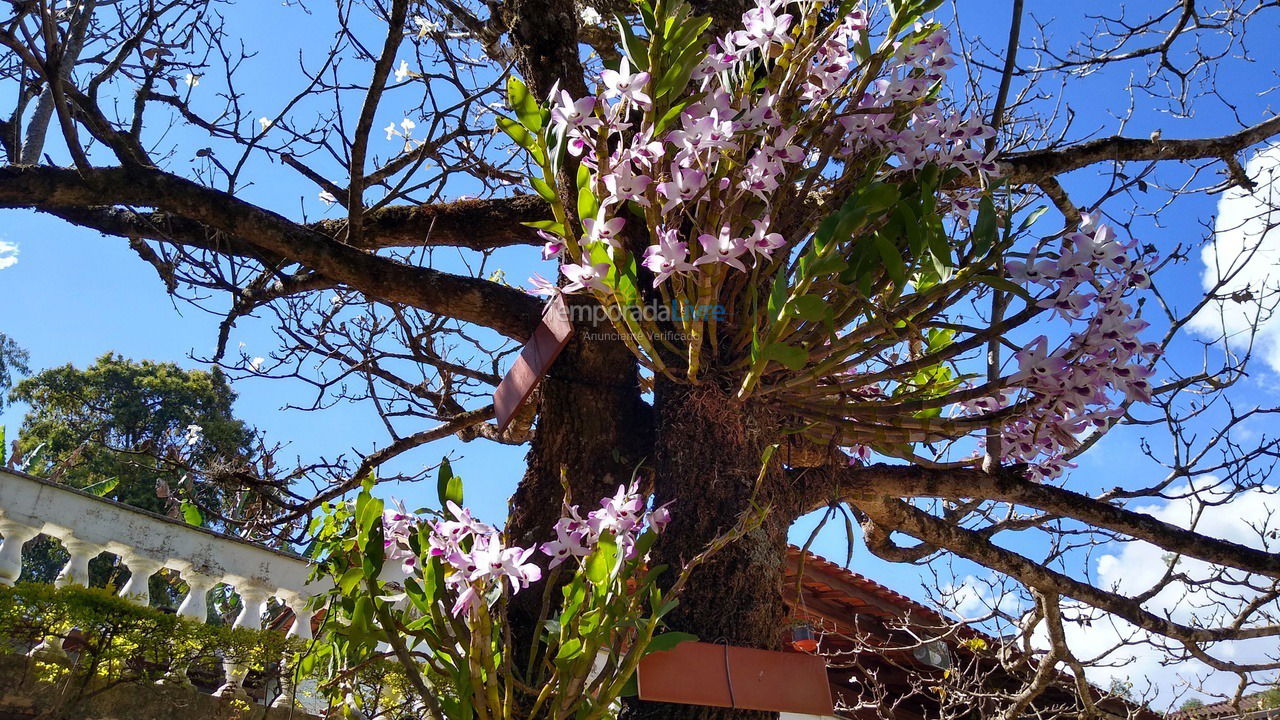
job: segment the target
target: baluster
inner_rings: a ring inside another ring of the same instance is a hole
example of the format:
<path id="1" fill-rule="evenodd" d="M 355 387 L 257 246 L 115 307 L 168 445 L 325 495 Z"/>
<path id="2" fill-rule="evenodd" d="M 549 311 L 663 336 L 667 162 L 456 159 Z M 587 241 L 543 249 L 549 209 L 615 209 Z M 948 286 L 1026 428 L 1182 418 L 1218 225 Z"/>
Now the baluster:
<path id="1" fill-rule="evenodd" d="M 307 598 L 297 593 L 286 590 L 280 590 L 277 595 L 283 604 L 287 606 L 294 614 L 294 619 L 287 633 L 288 637 L 298 638 L 306 640 L 312 638 L 311 624 L 314 612 L 306 607 Z"/>
<path id="2" fill-rule="evenodd" d="M 142 555 L 130 549 L 123 549 L 118 554 L 122 562 L 130 570 L 130 576 L 128 580 L 119 592 L 120 596 L 143 605 L 149 605 L 153 599 L 150 593 L 150 578 L 163 567 L 164 563 Z"/>
<path id="3" fill-rule="evenodd" d="M 55 586 L 60 587 L 65 587 L 73 585 L 89 586 L 89 562 L 103 551 L 101 547 L 68 534 L 60 538 L 70 557 L 68 561 L 55 580 Z"/>
<path id="4" fill-rule="evenodd" d="M 277 596 L 295 615 L 286 637 L 306 640 L 312 638 L 311 623 L 314 612 L 306 608 L 307 599 L 299 594 L 288 590 L 279 590 Z M 298 665 L 291 662 L 292 659 L 287 652 L 281 662 L 279 675 L 280 693 L 270 705 L 275 708 L 298 707 L 296 700 Z"/>
<path id="5" fill-rule="evenodd" d="M 206 622 L 208 617 L 208 594 L 219 581 L 214 578 L 194 571 L 189 564 L 184 564 L 178 567 L 182 579 L 189 585 L 189 591 L 179 606 L 176 614 L 202 623 Z"/>
<path id="6" fill-rule="evenodd" d="M 234 627 L 242 628 L 261 629 L 261 620 L 264 606 L 271 594 L 264 588 L 250 581 L 244 581 L 235 586 L 243 607 L 233 623 Z M 225 683 L 213 693 L 216 697 L 234 696 L 239 697 L 244 696 L 243 683 L 248 671 L 247 663 L 237 658 L 223 659 Z"/>
<path id="7" fill-rule="evenodd" d="M 207 622 L 208 614 L 208 594 L 218 583 L 218 579 L 196 572 L 189 562 L 179 561 L 172 563 L 188 586 L 189 590 L 176 611 L 176 615 L 201 623 Z M 191 683 L 185 667 L 174 667 L 170 668 L 158 682 L 160 684 L 189 687 Z"/>
<path id="8" fill-rule="evenodd" d="M 85 587 L 89 586 L 89 562 L 103 551 L 102 547 L 75 537 L 67 531 L 62 531 L 59 538 L 70 557 L 55 580 L 55 586 L 61 588 L 77 585 Z M 63 646 L 64 641 L 50 635 L 28 653 L 30 657 L 50 662 L 67 662 L 67 654 Z"/>
<path id="9" fill-rule="evenodd" d="M 260 586 L 249 582 L 237 586 L 236 590 L 240 597 L 242 607 L 233 624 L 236 627 L 255 629 L 261 629 L 264 606 L 271 596 L 271 592 Z"/>
<path id="10" fill-rule="evenodd" d="M 0 517 L 0 533 L 3 537 L 3 542 L 0 542 L 0 585 L 12 585 L 16 583 L 21 574 L 22 566 L 22 549 L 24 544 L 39 534 L 39 528 L 26 525 L 10 518 Z"/>

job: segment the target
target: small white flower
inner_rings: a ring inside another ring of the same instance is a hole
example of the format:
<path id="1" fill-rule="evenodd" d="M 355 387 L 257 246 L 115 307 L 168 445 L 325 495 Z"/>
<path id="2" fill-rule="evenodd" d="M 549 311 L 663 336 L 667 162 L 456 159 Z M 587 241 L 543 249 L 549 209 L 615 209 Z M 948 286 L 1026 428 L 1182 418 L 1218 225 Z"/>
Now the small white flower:
<path id="1" fill-rule="evenodd" d="M 318 194 L 318 198 L 327 205 L 331 206 L 337 202 L 337 198 L 330 192 L 321 190 Z"/>
<path id="2" fill-rule="evenodd" d="M 255 372 L 259 370 L 265 361 L 263 357 L 259 356 L 253 358 L 249 363 L 250 368 Z"/>
<path id="3" fill-rule="evenodd" d="M 410 133 L 416 126 L 416 124 L 407 118 L 406 118 L 401 121 L 400 126 L 403 130 L 403 135 L 407 138 Z"/>
<path id="4" fill-rule="evenodd" d="M 265 116 L 260 117 L 258 121 L 261 127 L 261 132 L 265 132 L 274 124 L 271 120 Z"/>
<path id="5" fill-rule="evenodd" d="M 193 446 L 201 442 L 203 429 L 200 425 L 192 424 L 186 427 L 187 432 L 185 440 L 187 446 Z"/>
<path id="6" fill-rule="evenodd" d="M 422 16 L 418 16 L 413 19 L 419 29 L 417 37 L 421 38 L 429 33 L 443 31 L 443 25 L 429 20 Z"/>
<path id="7" fill-rule="evenodd" d="M 201 77 L 202 76 L 189 72 L 185 76 L 184 80 L 188 86 L 193 88 L 199 85 Z"/>
<path id="8" fill-rule="evenodd" d="M 390 140 L 397 136 L 401 135 L 400 134 L 396 127 L 395 123 L 390 123 L 385 129 L 386 135 L 386 139 Z"/>
<path id="9" fill-rule="evenodd" d="M 331 303 L 335 309 L 343 306 L 345 302 L 341 295 L 337 293 L 333 293 L 335 294 L 329 299 Z"/>
<path id="10" fill-rule="evenodd" d="M 602 17 L 596 9 L 590 6 L 583 6 L 580 11 L 580 18 L 584 24 L 591 25 L 599 25 L 602 21 Z"/>
<path id="11" fill-rule="evenodd" d="M 396 82 L 403 82 L 413 76 L 413 75 L 408 66 L 407 61 L 401 60 L 399 67 L 395 70 L 394 74 Z"/>

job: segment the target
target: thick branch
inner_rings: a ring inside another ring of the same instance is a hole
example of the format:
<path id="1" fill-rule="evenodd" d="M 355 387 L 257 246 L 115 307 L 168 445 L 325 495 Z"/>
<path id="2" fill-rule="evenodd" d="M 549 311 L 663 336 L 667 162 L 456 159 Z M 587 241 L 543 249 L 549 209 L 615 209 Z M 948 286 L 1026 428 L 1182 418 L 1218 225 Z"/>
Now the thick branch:
<path id="1" fill-rule="evenodd" d="M 1112 613 L 1138 627 L 1151 632 L 1188 643 L 1205 643 L 1280 635 L 1280 626 L 1271 625 L 1246 628 L 1232 626 L 1204 628 L 1191 627 L 1154 614 L 1143 608 L 1139 600 L 1103 590 L 1053 570 L 1024 556 L 996 545 L 977 532 L 956 526 L 893 497 L 866 497 L 857 501 L 857 506 L 874 522 L 937 546 L 1014 578 L 1030 587 L 1067 596 Z"/>
<path id="2" fill-rule="evenodd" d="M 547 203 L 535 195 L 519 195 L 508 198 L 461 200 L 440 205 L 390 206 L 368 213 L 363 220 L 362 247 L 381 248 L 389 247 L 446 246 L 482 250 L 515 245 L 532 245 L 541 243 L 534 230 L 519 223 L 549 219 L 552 214 Z M 310 224 L 312 228 L 332 237 L 342 237 L 346 226 L 346 220 L 332 220 Z"/>
<path id="3" fill-rule="evenodd" d="M 1055 150 L 1039 150 L 1013 154 L 1000 158 L 1006 167 L 1007 177 L 1016 184 L 1035 184 L 1064 173 L 1102 162 L 1160 161 L 1210 159 L 1223 159 L 1280 134 L 1280 116 L 1276 116 L 1233 134 L 1213 138 L 1191 139 L 1144 139 L 1113 136 Z"/>
<path id="4" fill-rule="evenodd" d="M 299 264 L 384 302 L 399 303 L 488 328 L 521 341 L 528 337 L 540 316 L 540 303 L 519 290 L 483 280 L 410 265 L 354 248 L 233 196 L 152 168 L 98 168 L 81 171 L 44 167 L 9 166 L 0 169 L 0 207 L 37 209 L 52 212 L 83 207 L 122 205 L 149 207 L 213 228 L 265 252 Z"/>
<path id="5" fill-rule="evenodd" d="M 992 474 L 972 469 L 933 470 L 916 466 L 895 466 L 879 464 L 860 468 L 846 468 L 844 480 L 839 483 L 841 496 L 858 505 L 866 498 L 890 493 L 899 497 L 935 497 L 955 500 L 977 498 L 1026 506 L 1149 542 L 1169 551 L 1218 565 L 1237 568 L 1272 577 L 1280 577 L 1280 554 L 1267 552 L 1225 540 L 1213 538 L 1160 520 L 1144 513 L 1137 512 L 1062 488 L 1032 482 L 1011 471 Z"/>

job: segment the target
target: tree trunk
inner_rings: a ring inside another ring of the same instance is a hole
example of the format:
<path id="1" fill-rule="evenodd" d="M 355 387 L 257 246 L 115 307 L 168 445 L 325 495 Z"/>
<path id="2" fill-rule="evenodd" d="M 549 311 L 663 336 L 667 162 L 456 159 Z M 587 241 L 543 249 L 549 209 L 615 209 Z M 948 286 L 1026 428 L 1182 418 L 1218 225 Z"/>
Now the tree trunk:
<path id="1" fill-rule="evenodd" d="M 751 510 L 753 503 L 771 507 L 762 524 L 737 542 L 725 548 L 695 572 L 680 599 L 680 604 L 666 619 L 671 629 L 694 633 L 704 642 L 777 649 L 785 631 L 786 612 L 781 589 L 789 524 L 794 518 L 792 494 L 783 479 L 776 459 L 772 461 L 756 493 L 765 447 L 783 440 L 777 416 L 755 405 L 736 403 L 727 392 L 711 385 L 693 387 L 660 382 L 656 388 L 655 503 L 671 502 L 672 521 L 655 549 L 655 562 L 678 568 L 731 526 L 737 517 Z M 684 705 L 634 702 L 627 709 L 631 720 L 758 720 L 772 714 Z"/>
<path id="2" fill-rule="evenodd" d="M 517 545 L 550 538 L 551 525 L 560 517 L 564 493 L 562 477 L 571 489 L 573 502 L 594 510 L 599 499 L 614 492 L 619 484 L 627 483 L 651 449 L 652 413 L 641 397 L 634 358 L 622 343 L 595 339 L 579 334 L 564 351 L 541 383 L 538 418 L 527 459 L 526 472 L 512 500 L 512 508 L 508 528 Z"/>
<path id="3" fill-rule="evenodd" d="M 593 337 L 581 329 L 551 368 L 540 387 L 538 414 L 524 475 L 512 499 L 507 528 L 512 543 L 526 548 L 553 538 L 552 527 L 562 514 L 566 483 L 571 491 L 571 499 L 586 512 L 595 509 L 600 498 L 613 495 L 619 485 L 628 482 L 652 447 L 652 412 L 641 396 L 635 358 L 621 341 Z M 514 595 L 510 609 L 515 648 L 521 656 L 531 645 L 543 594 L 540 590 Z"/>

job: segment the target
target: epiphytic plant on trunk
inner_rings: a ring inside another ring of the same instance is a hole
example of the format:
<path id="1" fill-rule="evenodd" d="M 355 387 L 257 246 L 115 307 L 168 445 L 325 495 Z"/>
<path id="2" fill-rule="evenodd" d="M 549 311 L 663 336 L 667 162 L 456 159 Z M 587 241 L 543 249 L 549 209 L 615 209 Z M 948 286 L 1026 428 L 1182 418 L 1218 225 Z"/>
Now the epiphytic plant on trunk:
<path id="1" fill-rule="evenodd" d="M 589 292 L 645 368 L 672 383 L 724 385 L 739 404 L 751 399 L 775 407 L 784 421 L 817 443 L 847 446 L 858 460 L 879 454 L 918 460 L 920 444 L 946 443 L 929 464 L 965 467 L 965 439 L 989 433 L 1002 440 L 996 460 L 1029 464 L 1033 478 L 1057 477 L 1082 433 L 1106 427 L 1122 414 L 1119 403 L 1149 400 L 1151 365 L 1160 351 L 1134 337 L 1145 326 L 1125 298 L 1148 285 L 1146 258 L 1094 220 L 1055 241 L 1027 237 L 1039 209 L 1016 220 L 1011 198 L 999 189 L 999 166 L 981 144 L 995 133 L 979 119 L 962 117 L 946 100 L 946 72 L 956 64 L 944 29 L 922 17 L 936 3 L 896 2 L 878 34 L 857 2 L 784 3 L 762 0 L 742 16 L 741 28 L 705 45 L 710 19 L 693 16 L 684 2 L 638 0 L 642 36 L 619 16 L 621 58 L 600 73 L 597 94 L 578 99 L 559 89 L 541 106 L 518 78 L 508 80 L 508 102 L 516 117 L 498 122 L 542 174 L 529 183 L 550 204 L 555 219 L 530 223 L 546 240 L 543 257 L 559 259 L 563 287 L 535 276 L 539 294 Z M 973 348 L 1018 331 L 1028 336 L 1012 367 L 965 356 Z M 971 321 L 994 295 L 1002 317 L 989 326 Z M 555 187 L 559 179 L 573 176 L 573 187 Z"/>

